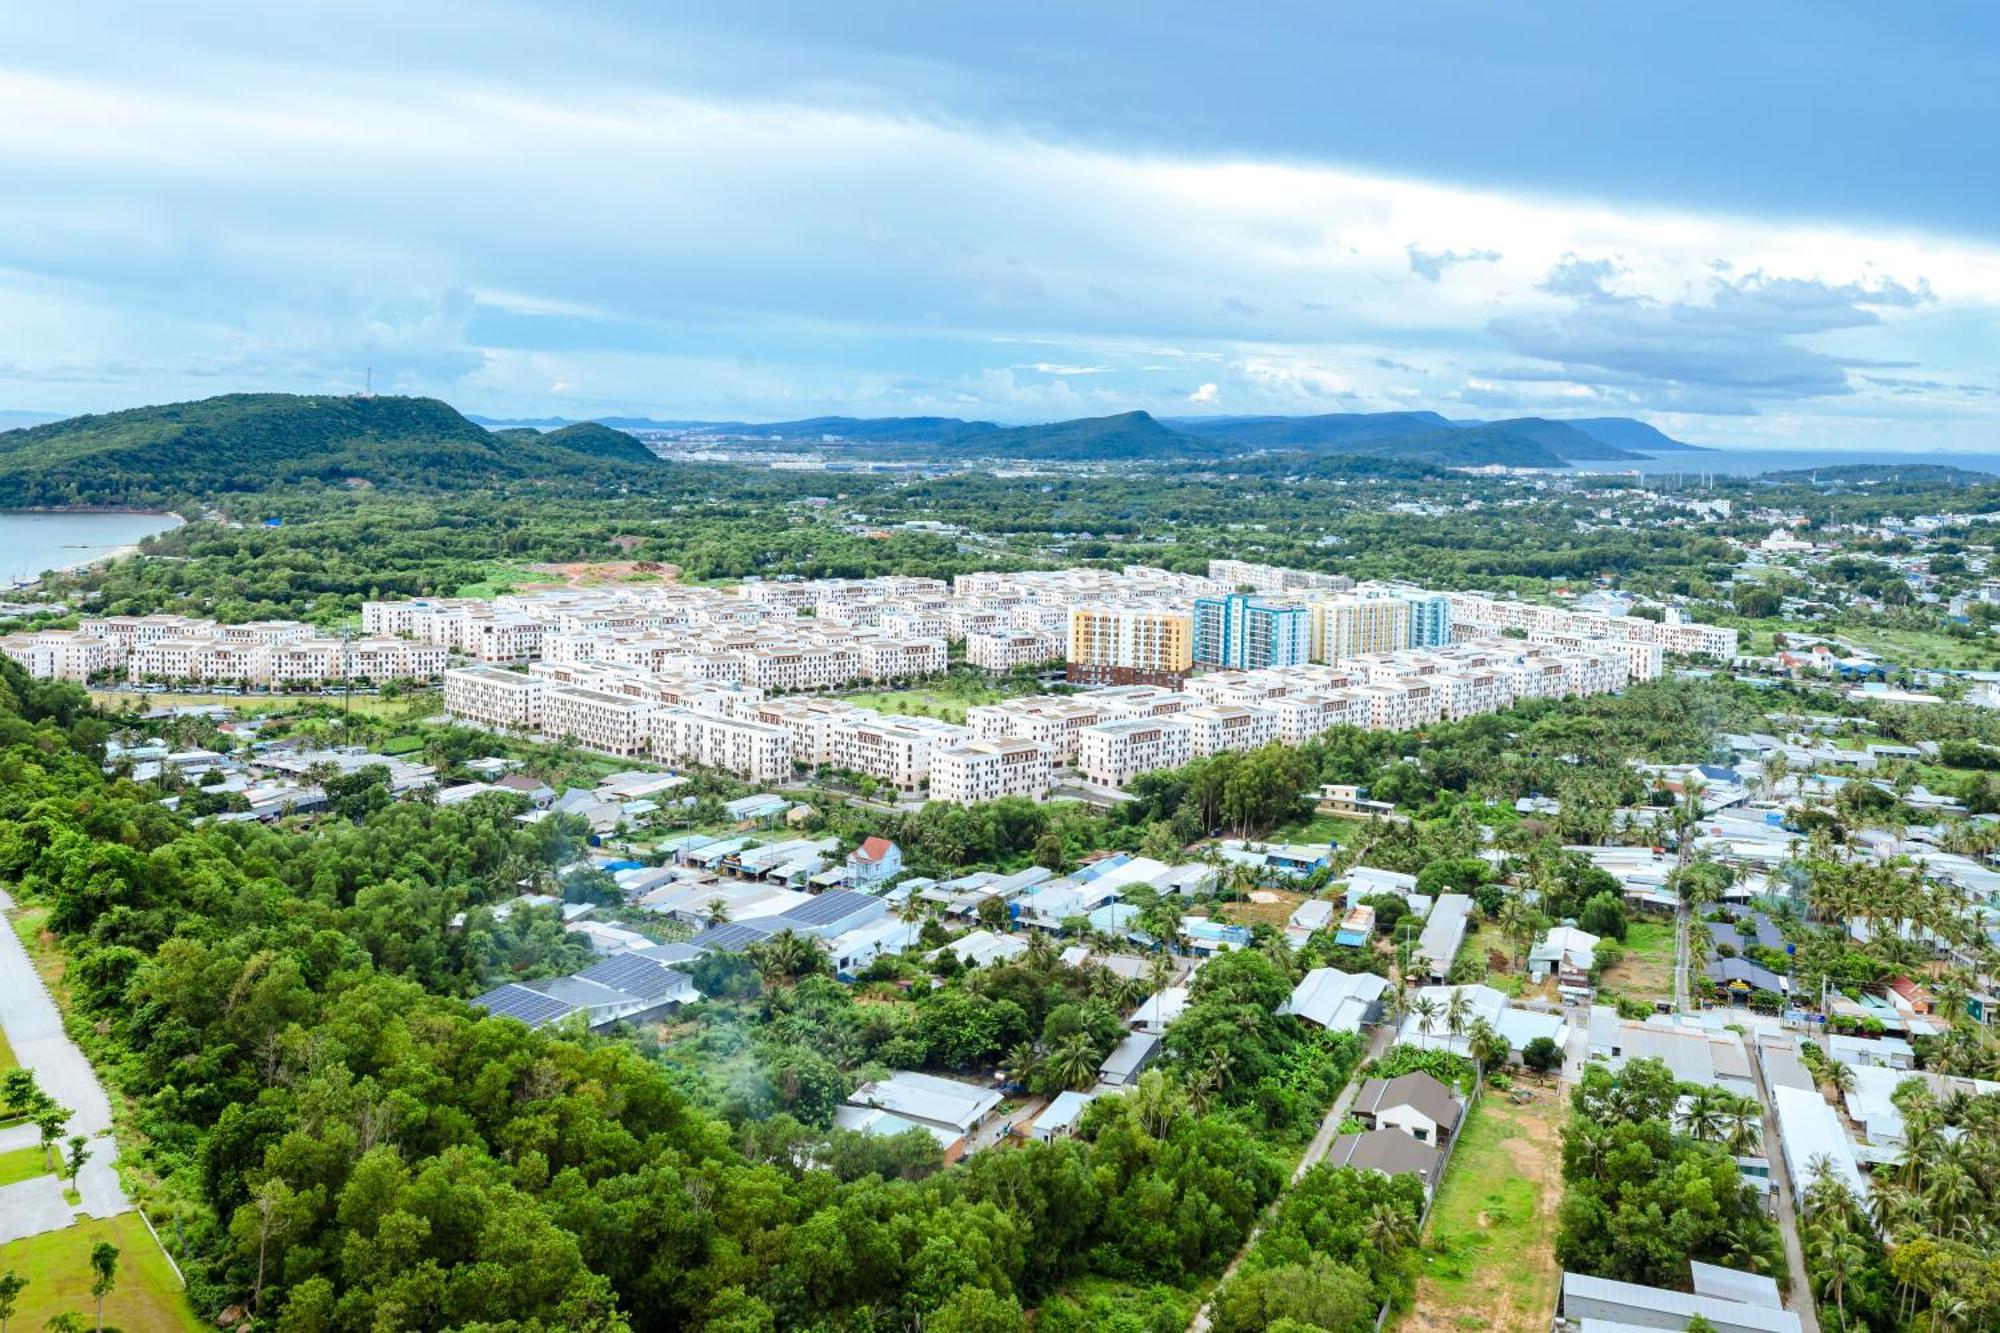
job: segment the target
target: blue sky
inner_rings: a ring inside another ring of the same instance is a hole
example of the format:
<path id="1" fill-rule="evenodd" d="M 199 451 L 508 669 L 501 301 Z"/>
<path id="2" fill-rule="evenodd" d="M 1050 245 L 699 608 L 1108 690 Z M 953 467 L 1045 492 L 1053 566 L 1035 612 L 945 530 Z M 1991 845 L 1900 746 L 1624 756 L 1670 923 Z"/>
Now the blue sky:
<path id="1" fill-rule="evenodd" d="M 55 4 L 14 0 L 0 24 L 0 409 L 94 410 L 243 389 L 347 391 L 373 366 L 376 388 L 428 393 L 488 414 L 734 418 L 939 413 L 1019 421 L 1145 408 L 1159 414 L 1435 409 L 1456 416 L 1632 414 L 1701 443 L 1991 449 L 2000 394 L 2000 12 L 1987 5 L 1486 3 L 1210 4 L 477 4 Z"/>

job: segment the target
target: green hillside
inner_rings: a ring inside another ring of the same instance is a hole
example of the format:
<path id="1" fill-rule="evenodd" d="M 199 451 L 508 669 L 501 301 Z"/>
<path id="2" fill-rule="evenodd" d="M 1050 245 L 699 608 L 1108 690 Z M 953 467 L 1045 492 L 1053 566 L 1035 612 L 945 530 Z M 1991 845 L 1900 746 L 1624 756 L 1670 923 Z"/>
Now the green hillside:
<path id="1" fill-rule="evenodd" d="M 601 427 L 576 427 L 536 440 L 495 436 L 436 399 L 391 397 L 372 398 L 245 394 L 75 418 L 0 434 L 0 506 L 75 503 L 114 503 L 254 490 L 309 481 L 437 488 L 533 477 L 571 480 L 598 467 L 613 472 L 657 464 L 635 440 Z"/>

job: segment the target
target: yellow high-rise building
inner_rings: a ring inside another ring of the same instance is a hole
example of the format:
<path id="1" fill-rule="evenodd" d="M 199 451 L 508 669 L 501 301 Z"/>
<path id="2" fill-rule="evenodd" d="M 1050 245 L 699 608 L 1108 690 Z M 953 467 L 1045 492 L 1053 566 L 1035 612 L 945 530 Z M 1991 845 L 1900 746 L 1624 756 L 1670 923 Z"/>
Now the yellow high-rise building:
<path id="1" fill-rule="evenodd" d="M 1079 684 L 1149 684 L 1179 686 L 1192 669 L 1193 625 L 1191 611 L 1143 606 L 1074 607 L 1070 612 L 1069 680 Z"/>
<path id="2" fill-rule="evenodd" d="M 1314 661 L 1332 663 L 1363 654 L 1398 652 L 1410 646 L 1410 603 L 1401 598 L 1348 597 L 1318 601 L 1312 607 L 1311 646 Z"/>

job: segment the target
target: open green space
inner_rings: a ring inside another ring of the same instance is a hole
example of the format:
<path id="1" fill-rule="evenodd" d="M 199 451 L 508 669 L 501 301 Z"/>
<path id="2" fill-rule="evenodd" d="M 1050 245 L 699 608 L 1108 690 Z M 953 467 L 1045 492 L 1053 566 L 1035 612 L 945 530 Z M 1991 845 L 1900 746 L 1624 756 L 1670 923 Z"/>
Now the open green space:
<path id="1" fill-rule="evenodd" d="M 10 1326 L 38 1330 L 51 1318 L 66 1312 L 85 1316 L 86 1326 L 95 1327 L 95 1304 L 90 1292 L 92 1247 L 105 1240 L 119 1249 L 116 1285 L 104 1302 L 105 1325 L 130 1333 L 182 1333 L 207 1327 L 188 1306 L 181 1284 L 136 1212 L 102 1220 L 86 1219 L 70 1227 L 0 1246 L 0 1271 L 12 1271 L 27 1279 Z"/>
<path id="2" fill-rule="evenodd" d="M 159 708 L 221 705 L 245 715 L 283 714 L 297 712 L 309 705 L 319 704 L 365 716 L 383 718 L 407 718 L 417 703 L 430 701 L 422 711 L 436 712 L 436 695 L 428 691 L 389 697 L 373 694 L 357 694 L 345 699 L 338 695 L 227 695 L 180 692 L 143 693 L 126 689 L 93 691 L 93 702 L 110 711 L 146 711 Z"/>
<path id="3" fill-rule="evenodd" d="M 1506 1093 L 1488 1090 L 1464 1127 L 1434 1205 L 1424 1247 L 1424 1262 L 1413 1309 L 1401 1327 L 1426 1333 L 1473 1329 L 1537 1331 L 1545 1329 L 1555 1302 L 1558 1275 L 1553 1246 L 1561 1190 L 1559 1129 L 1562 1113 L 1561 1095 L 1551 1087 L 1533 1089 L 1533 1100 L 1524 1105 L 1512 1102 Z"/>
<path id="4" fill-rule="evenodd" d="M 35 1145 L 0 1153 L 0 1187 L 43 1175 L 51 1174 L 42 1147 Z"/>
<path id="5" fill-rule="evenodd" d="M 537 571 L 518 563 L 498 561 L 489 564 L 479 579 L 459 585 L 453 594 L 459 597 L 493 597 L 512 592 L 522 584 L 559 582 L 546 573 Z"/>
<path id="6" fill-rule="evenodd" d="M 4 1071 L 15 1067 L 18 1062 L 6 1038 L 4 1030 L 0 1030 L 0 1071 Z"/>
<path id="7" fill-rule="evenodd" d="M 1675 930 L 1672 921 L 1634 920 L 1629 923 L 1622 959 L 1604 971 L 1599 981 L 1602 990 L 1638 1000 L 1671 999 L 1674 993 Z"/>
<path id="8" fill-rule="evenodd" d="M 969 707 L 997 701 L 1006 696 L 996 688 L 973 688 L 954 683 L 950 688 L 918 688 L 842 695 L 844 699 L 860 707 L 875 709 L 883 713 L 931 717 L 954 723 L 963 723 Z"/>

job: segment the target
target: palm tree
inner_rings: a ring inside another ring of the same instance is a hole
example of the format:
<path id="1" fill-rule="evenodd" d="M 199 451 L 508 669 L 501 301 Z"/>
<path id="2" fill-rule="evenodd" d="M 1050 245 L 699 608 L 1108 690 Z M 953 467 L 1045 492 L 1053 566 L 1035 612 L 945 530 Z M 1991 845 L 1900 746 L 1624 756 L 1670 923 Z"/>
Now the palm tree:
<path id="1" fill-rule="evenodd" d="M 1722 1110 L 1722 1130 L 1724 1142 L 1734 1156 L 1747 1156 L 1756 1152 L 1760 1146 L 1762 1130 L 1762 1105 L 1754 1098 L 1739 1094 L 1727 1099 Z"/>
<path id="2" fill-rule="evenodd" d="M 1061 1087 L 1080 1090 L 1095 1080 L 1101 1062 L 1087 1033 L 1077 1032 L 1069 1035 L 1050 1052 L 1046 1067 Z"/>
<path id="3" fill-rule="evenodd" d="M 1003 1066 L 1011 1083 L 1027 1085 L 1041 1069 L 1041 1058 L 1033 1042 L 1024 1040 L 1015 1044 L 1005 1055 Z"/>
<path id="4" fill-rule="evenodd" d="M 1810 1230 L 1807 1249 L 1824 1294 L 1829 1291 L 1834 1297 L 1842 1328 L 1847 1328 L 1844 1300 L 1845 1290 L 1850 1277 L 1866 1262 L 1866 1254 L 1842 1214 L 1834 1212 L 1822 1216 Z"/>
<path id="5" fill-rule="evenodd" d="M 1723 1108 L 1718 1090 L 1707 1086 L 1700 1086 L 1687 1096 L 1681 1115 L 1684 1129 L 1688 1136 L 1699 1142 L 1712 1142 L 1720 1139 L 1723 1120 Z"/>
<path id="6" fill-rule="evenodd" d="M 1463 1036 L 1466 1030 L 1470 1013 L 1470 1004 L 1465 995 L 1463 986 L 1453 989 L 1444 1007 L 1444 1019 L 1447 1032 L 1455 1040 Z"/>
<path id="7" fill-rule="evenodd" d="M 1426 1046 L 1440 1012 L 1440 1006 L 1435 998 L 1427 995 L 1418 997 L 1410 1006 L 1410 1010 L 1417 1018 L 1419 1031 L 1425 1040 Z"/>

